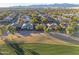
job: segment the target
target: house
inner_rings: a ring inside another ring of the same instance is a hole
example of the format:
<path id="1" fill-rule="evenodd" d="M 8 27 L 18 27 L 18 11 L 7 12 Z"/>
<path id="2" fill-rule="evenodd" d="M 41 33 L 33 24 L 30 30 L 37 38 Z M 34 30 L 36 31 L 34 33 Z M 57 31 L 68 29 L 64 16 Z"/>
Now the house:
<path id="1" fill-rule="evenodd" d="M 50 23 L 52 24 L 48 23 L 47 22 L 47 27 L 52 30 L 53 30 L 57 27 L 57 23 Z"/>
<path id="2" fill-rule="evenodd" d="M 23 18 L 24 23 L 22 24 L 21 29 L 24 30 L 33 30 L 33 24 L 31 24 L 30 16 L 24 15 Z"/>
<path id="3" fill-rule="evenodd" d="M 8 16 L 3 19 L 9 21 L 13 19 L 12 17 Z"/>
<path id="4" fill-rule="evenodd" d="M 46 23 L 51 23 L 49 24 L 54 23 L 60 24 L 59 23 L 61 22 L 57 19 L 53 18 L 52 17 L 48 15 L 46 15 L 42 16 L 46 18 L 48 22 Z"/>
<path id="5" fill-rule="evenodd" d="M 30 21 L 30 17 L 25 15 L 21 17 L 18 21 L 18 22 L 10 24 L 15 27 L 16 27 L 16 29 L 17 31 L 22 30 L 33 30 L 33 26 Z"/>
<path id="6" fill-rule="evenodd" d="M 29 23 L 23 23 L 23 24 L 21 28 L 23 30 L 33 30 L 33 24 Z"/>
<path id="7" fill-rule="evenodd" d="M 24 15 L 23 17 L 23 21 L 26 22 L 30 22 L 30 16 Z"/>
<path id="8" fill-rule="evenodd" d="M 0 20 L 0 24 L 7 24 L 12 22 L 13 18 L 9 16 L 6 17 L 2 20 Z"/>
<path id="9" fill-rule="evenodd" d="M 43 17 L 45 17 L 49 23 L 52 23 L 53 22 L 53 18 L 52 18 L 48 15 L 43 15 Z"/>

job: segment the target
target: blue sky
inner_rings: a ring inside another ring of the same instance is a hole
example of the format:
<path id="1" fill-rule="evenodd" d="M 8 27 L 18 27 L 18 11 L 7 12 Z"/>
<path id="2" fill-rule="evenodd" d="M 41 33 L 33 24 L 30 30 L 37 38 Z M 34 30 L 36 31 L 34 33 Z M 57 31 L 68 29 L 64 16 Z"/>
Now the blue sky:
<path id="1" fill-rule="evenodd" d="M 61 3 L 68 3 L 79 4 L 79 0 L 0 0 L 0 7 L 7 7 L 12 6 L 25 5 L 29 5 L 42 4 L 48 4 Z"/>

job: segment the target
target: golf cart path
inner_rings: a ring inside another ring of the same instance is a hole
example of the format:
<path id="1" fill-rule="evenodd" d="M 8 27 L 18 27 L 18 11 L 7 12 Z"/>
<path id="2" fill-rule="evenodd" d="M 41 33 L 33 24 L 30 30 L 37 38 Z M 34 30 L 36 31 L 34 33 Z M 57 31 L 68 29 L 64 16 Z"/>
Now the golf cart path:
<path id="1" fill-rule="evenodd" d="M 79 45 L 79 38 L 68 35 L 60 33 L 51 32 L 48 34 L 52 37 L 58 38 L 60 40 L 74 44 Z"/>

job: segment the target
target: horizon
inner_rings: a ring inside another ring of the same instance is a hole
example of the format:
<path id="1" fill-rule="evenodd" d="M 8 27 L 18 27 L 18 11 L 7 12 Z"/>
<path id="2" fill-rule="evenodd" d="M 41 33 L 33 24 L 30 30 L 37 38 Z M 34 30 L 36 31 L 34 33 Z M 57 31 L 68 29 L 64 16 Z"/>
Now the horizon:
<path id="1" fill-rule="evenodd" d="M 7 7 L 20 6 L 25 6 L 38 5 L 46 5 L 59 4 L 72 4 L 77 5 L 79 4 L 69 3 L 50 3 L 48 4 L 44 3 L 34 4 L 22 3 L 0 3 L 0 7 Z"/>
<path id="2" fill-rule="evenodd" d="M 35 5 L 39 5 L 43 4 L 41 5 L 54 4 L 61 4 L 65 3 L 72 4 L 79 4 L 79 0 L 27 0 L 29 1 L 25 0 L 0 0 L 0 7 L 5 7 L 18 6 L 24 6 Z"/>

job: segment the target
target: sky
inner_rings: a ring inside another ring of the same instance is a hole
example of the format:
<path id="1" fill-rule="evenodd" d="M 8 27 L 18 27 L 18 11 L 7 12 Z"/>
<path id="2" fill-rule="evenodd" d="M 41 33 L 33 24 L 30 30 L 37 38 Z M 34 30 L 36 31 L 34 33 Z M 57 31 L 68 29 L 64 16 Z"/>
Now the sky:
<path id="1" fill-rule="evenodd" d="M 44 4 L 48 4 L 61 3 L 59 4 L 64 3 L 68 3 L 75 4 L 79 4 L 79 0 L 0 0 L 0 7 L 4 7 L 15 6 L 21 6 L 25 5 L 23 6 L 27 5 L 31 5 Z"/>

